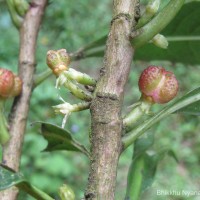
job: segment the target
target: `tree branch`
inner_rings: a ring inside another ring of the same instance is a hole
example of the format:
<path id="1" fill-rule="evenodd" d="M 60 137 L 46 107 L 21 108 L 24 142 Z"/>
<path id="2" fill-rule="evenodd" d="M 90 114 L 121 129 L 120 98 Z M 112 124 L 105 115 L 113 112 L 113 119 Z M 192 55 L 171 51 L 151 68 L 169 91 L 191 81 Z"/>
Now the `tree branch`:
<path id="1" fill-rule="evenodd" d="M 122 127 L 121 110 L 124 93 L 124 88 L 128 78 L 133 55 L 133 49 L 130 42 L 130 36 L 134 21 L 135 10 L 138 0 L 114 0 L 114 14 L 107 42 L 106 52 L 104 58 L 104 65 L 100 80 L 98 81 L 95 93 L 96 95 L 91 104 L 92 125 L 91 152 L 91 162 L 88 187 L 85 195 L 85 199 L 90 200 L 96 199 L 101 200 L 103 199 L 108 200 L 113 200 L 114 198 L 118 160 L 121 150 L 121 141 Z"/>
<path id="2" fill-rule="evenodd" d="M 9 142 L 3 149 L 3 160 L 4 164 L 17 171 L 19 170 L 19 166 L 20 162 L 22 145 L 23 142 L 29 108 L 30 99 L 32 91 L 33 83 L 33 77 L 36 65 L 35 56 L 36 45 L 37 37 L 42 17 L 48 0 L 34 0 L 30 3 L 30 7 L 27 13 L 20 29 L 20 48 L 18 70 L 19 68 L 19 76 L 22 78 L 23 84 L 22 94 L 15 99 L 12 109 L 10 117 L 10 132 L 11 138 Z M 14 188 L 11 192 L 5 191 L 0 194 L 0 200 L 13 200 L 16 198 L 17 192 Z"/>

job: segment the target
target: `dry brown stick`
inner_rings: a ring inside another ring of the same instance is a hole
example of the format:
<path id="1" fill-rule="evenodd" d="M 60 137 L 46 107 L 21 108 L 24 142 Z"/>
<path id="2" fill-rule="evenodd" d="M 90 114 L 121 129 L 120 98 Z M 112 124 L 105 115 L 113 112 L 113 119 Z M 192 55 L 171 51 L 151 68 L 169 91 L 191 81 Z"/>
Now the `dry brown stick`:
<path id="1" fill-rule="evenodd" d="M 48 0 L 34 0 L 30 3 L 30 7 L 27 12 L 21 27 L 20 30 L 20 47 L 18 68 L 19 70 L 19 75 L 23 81 L 23 88 L 21 96 L 15 99 L 11 112 L 9 121 L 10 127 L 10 132 L 11 138 L 9 142 L 3 149 L 3 163 L 16 171 L 20 170 L 19 169 L 21 154 L 21 152 L 27 120 L 29 108 L 31 93 L 32 95 L 33 77 L 36 65 L 35 56 L 37 38 L 41 21 L 45 8 L 47 4 Z M 17 189 L 12 189 L 0 193 L 0 200 L 12 200 L 16 199 L 17 193 Z"/>
<path id="2" fill-rule="evenodd" d="M 114 194 L 116 179 L 118 160 L 121 149 L 121 141 L 122 127 L 121 110 L 124 93 L 124 88 L 127 81 L 134 52 L 130 42 L 130 35 L 134 22 L 134 16 L 137 3 L 137 0 L 114 0 L 114 16 L 111 25 L 111 27 L 107 42 L 102 75 L 97 84 L 96 91 L 96 96 L 92 102 L 91 107 L 92 122 L 91 155 L 91 163 L 88 186 L 85 195 L 85 199 L 90 200 L 114 200 Z"/>

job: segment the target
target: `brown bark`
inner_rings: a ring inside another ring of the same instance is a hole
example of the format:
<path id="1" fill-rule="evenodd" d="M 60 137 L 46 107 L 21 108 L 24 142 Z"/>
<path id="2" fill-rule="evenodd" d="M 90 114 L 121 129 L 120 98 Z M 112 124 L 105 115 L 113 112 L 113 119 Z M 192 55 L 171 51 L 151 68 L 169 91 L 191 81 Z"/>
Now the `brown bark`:
<path id="1" fill-rule="evenodd" d="M 21 154 L 22 144 L 23 142 L 29 108 L 29 104 L 32 91 L 33 81 L 33 77 L 36 65 L 35 56 L 37 37 L 41 21 L 45 8 L 47 4 L 47 0 L 33 0 L 30 5 L 30 7 L 25 17 L 20 30 L 20 45 L 19 62 L 18 66 L 19 70 L 19 76 L 22 78 L 23 84 L 22 94 L 17 98 L 15 100 L 12 109 L 9 121 L 10 121 L 10 132 L 11 138 L 8 144 L 3 147 L 3 163 L 16 171 L 20 170 L 19 169 Z M 0 200 L 12 200 L 16 199 L 17 191 L 16 189 L 12 189 L 0 193 Z"/>
<path id="2" fill-rule="evenodd" d="M 130 36 L 134 23 L 134 17 L 138 0 L 114 0 L 114 13 L 109 35 L 108 36 L 103 68 L 100 79 L 97 84 L 97 87 L 95 93 L 96 95 L 91 104 L 92 125 L 91 152 L 91 163 L 88 187 L 85 195 L 85 199 L 96 200 L 113 200 L 116 181 L 118 159 L 121 151 L 121 143 L 122 125 L 121 110 L 124 93 L 124 88 L 127 81 L 134 52 L 130 42 Z"/>

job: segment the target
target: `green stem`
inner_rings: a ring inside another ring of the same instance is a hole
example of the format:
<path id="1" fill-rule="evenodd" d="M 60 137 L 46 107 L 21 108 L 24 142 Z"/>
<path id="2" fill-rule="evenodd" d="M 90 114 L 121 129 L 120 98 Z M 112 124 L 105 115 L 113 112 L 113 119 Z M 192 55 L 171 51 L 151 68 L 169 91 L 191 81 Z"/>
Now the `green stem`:
<path id="1" fill-rule="evenodd" d="M 69 70 L 65 71 L 64 74 L 66 74 L 67 78 L 72 79 L 70 80 L 74 80 L 81 84 L 86 85 L 95 86 L 96 84 L 96 80 L 91 77 L 88 75 L 75 70 L 76 69 L 69 68 Z"/>
<path id="2" fill-rule="evenodd" d="M 141 28 L 136 31 L 137 32 L 133 34 L 132 45 L 137 48 L 145 44 L 152 39 L 155 35 L 163 30 L 175 16 L 178 12 L 182 6 L 184 4 L 185 0 L 171 0 L 153 19 L 147 24 Z"/>
<path id="3" fill-rule="evenodd" d="M 87 156 L 89 159 L 90 157 L 90 153 L 87 148 L 83 145 L 76 141 L 71 142 L 73 143 L 73 145 L 77 147 L 80 151 L 81 152 Z"/>
<path id="4" fill-rule="evenodd" d="M 139 137 L 154 125 L 161 120 L 165 118 L 170 115 L 170 114 L 175 112 L 180 109 L 185 107 L 200 100 L 200 93 L 198 93 L 194 95 L 187 98 L 181 99 L 168 106 L 158 113 L 151 118 L 147 120 L 143 123 L 138 126 L 134 129 L 128 134 L 124 135 L 122 139 L 123 149 L 125 149 L 129 146 Z M 192 92 L 194 92 L 199 89 L 197 89 Z"/>
<path id="5" fill-rule="evenodd" d="M 9 141 L 10 137 L 7 126 L 7 122 L 5 117 L 4 114 L 4 108 L 5 100 L 0 98 L 0 144 L 3 145 L 7 143 Z"/>
<path id="6" fill-rule="evenodd" d="M 105 44 L 105 43 L 101 45 L 103 46 L 100 46 L 91 50 L 87 51 L 84 52 L 84 54 L 85 58 L 90 57 L 102 57 L 105 50 Z"/>
<path id="7" fill-rule="evenodd" d="M 193 36 L 189 35 L 191 36 L 172 36 L 166 37 L 168 41 L 174 42 L 185 41 L 199 41 L 200 40 L 200 36 Z"/>
<path id="8" fill-rule="evenodd" d="M 126 196 L 125 200 L 138 200 L 140 196 L 142 183 L 143 179 L 143 171 L 145 163 L 144 156 L 144 154 L 142 154 L 142 155 L 134 159 L 131 164 L 129 169 L 128 178 L 127 189 Z"/>
<path id="9" fill-rule="evenodd" d="M 85 57 L 85 52 L 88 50 L 92 49 L 101 45 L 103 46 L 105 44 L 107 37 L 107 35 L 106 35 L 102 37 L 97 40 L 96 40 L 81 48 L 76 52 L 75 52 L 71 54 L 70 53 L 70 57 L 73 59 L 71 60 L 78 60 Z"/>
<path id="10" fill-rule="evenodd" d="M 139 104 L 135 106 L 131 112 L 126 115 L 123 120 L 123 125 L 127 133 L 128 132 L 137 124 L 137 123 L 141 118 L 147 114 L 148 114 L 149 111 L 152 105 L 153 104 L 143 100 L 141 100 L 137 103 Z"/>
<path id="11" fill-rule="evenodd" d="M 140 18 L 135 28 L 138 29 L 140 28 L 149 22 L 155 15 L 158 11 L 160 6 L 160 0 L 152 0 L 146 5 L 146 9 L 144 13 Z"/>
<path id="12" fill-rule="evenodd" d="M 25 15 L 29 8 L 29 5 L 27 1 L 25 0 L 13 0 L 13 3 L 15 7 L 15 9 L 19 16 L 23 17 Z"/>
<path id="13" fill-rule="evenodd" d="M 135 28 L 138 29 L 145 25 L 146 24 L 150 21 L 154 15 L 153 16 L 149 15 L 148 15 L 145 13 L 146 14 L 142 15 Z"/>
<path id="14" fill-rule="evenodd" d="M 52 71 L 49 69 L 47 69 L 47 70 L 37 75 L 35 75 L 34 80 L 34 89 L 36 87 L 44 81 L 50 76 L 52 75 Z"/>
<path id="15" fill-rule="evenodd" d="M 26 184 L 22 183 L 16 186 L 18 187 L 26 192 L 37 199 L 38 200 L 55 200 L 46 193 L 34 186 L 30 184 Z"/>
<path id="16" fill-rule="evenodd" d="M 64 86 L 70 90 L 73 95 L 82 100 L 89 101 L 91 101 L 93 97 L 91 93 L 88 92 L 83 90 L 76 85 L 74 83 L 67 79 L 64 84 Z"/>
<path id="17" fill-rule="evenodd" d="M 13 23 L 16 27 L 18 29 L 20 28 L 23 18 L 19 16 L 15 9 L 15 6 L 13 0 L 6 0 L 6 1 L 10 15 Z"/>
<path id="18" fill-rule="evenodd" d="M 73 105 L 74 107 L 73 112 L 77 112 L 82 111 L 88 109 L 89 109 L 89 108 L 91 104 L 90 102 L 80 102 L 82 103 L 78 103 Z"/>
<path id="19" fill-rule="evenodd" d="M 66 114 L 66 112 L 77 112 L 82 111 L 88 109 L 89 109 L 91 103 L 89 102 L 83 102 L 75 104 L 72 105 L 66 102 L 60 97 L 60 99 L 65 103 L 61 104 L 60 104 L 56 106 L 52 106 L 54 109 L 56 113 Z"/>

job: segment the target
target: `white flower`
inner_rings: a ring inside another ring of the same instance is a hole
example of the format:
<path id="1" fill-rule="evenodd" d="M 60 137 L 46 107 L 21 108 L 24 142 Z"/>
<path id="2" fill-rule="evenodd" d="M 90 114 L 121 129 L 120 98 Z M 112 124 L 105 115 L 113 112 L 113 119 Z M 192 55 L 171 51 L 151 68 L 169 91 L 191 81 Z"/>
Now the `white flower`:
<path id="1" fill-rule="evenodd" d="M 165 49 L 167 49 L 168 45 L 168 42 L 165 36 L 161 35 L 162 34 L 157 34 L 157 36 L 156 34 L 152 40 L 152 43 L 158 47 Z"/>
<path id="2" fill-rule="evenodd" d="M 77 104 L 73 104 L 73 105 L 67 102 L 65 102 L 63 98 L 59 96 L 59 98 L 63 103 L 56 106 L 52 106 L 56 114 L 60 114 L 64 115 L 64 117 L 62 123 L 62 128 L 64 128 L 68 118 L 72 112 L 76 112 L 88 109 L 90 105 L 90 102 L 82 102 Z"/>
<path id="3" fill-rule="evenodd" d="M 61 104 L 60 104 L 56 106 L 52 106 L 56 114 L 60 114 L 64 115 L 64 117 L 62 123 L 62 128 L 64 128 L 68 118 L 70 116 L 71 112 L 75 111 L 74 110 L 74 106 L 69 103 L 65 102 L 62 98 L 63 97 L 60 97 L 58 98 L 65 103 Z"/>
<path id="4" fill-rule="evenodd" d="M 53 106 L 54 110 L 56 114 L 61 114 L 65 115 L 69 113 L 70 112 L 72 112 L 73 108 L 74 107 L 70 104 L 66 102 L 67 103 L 60 104 L 56 106 Z"/>
<path id="5" fill-rule="evenodd" d="M 61 86 L 65 83 L 67 79 L 65 75 L 63 74 L 65 73 L 61 73 L 56 80 L 56 84 L 55 88 L 57 89 L 61 88 L 59 87 Z"/>

